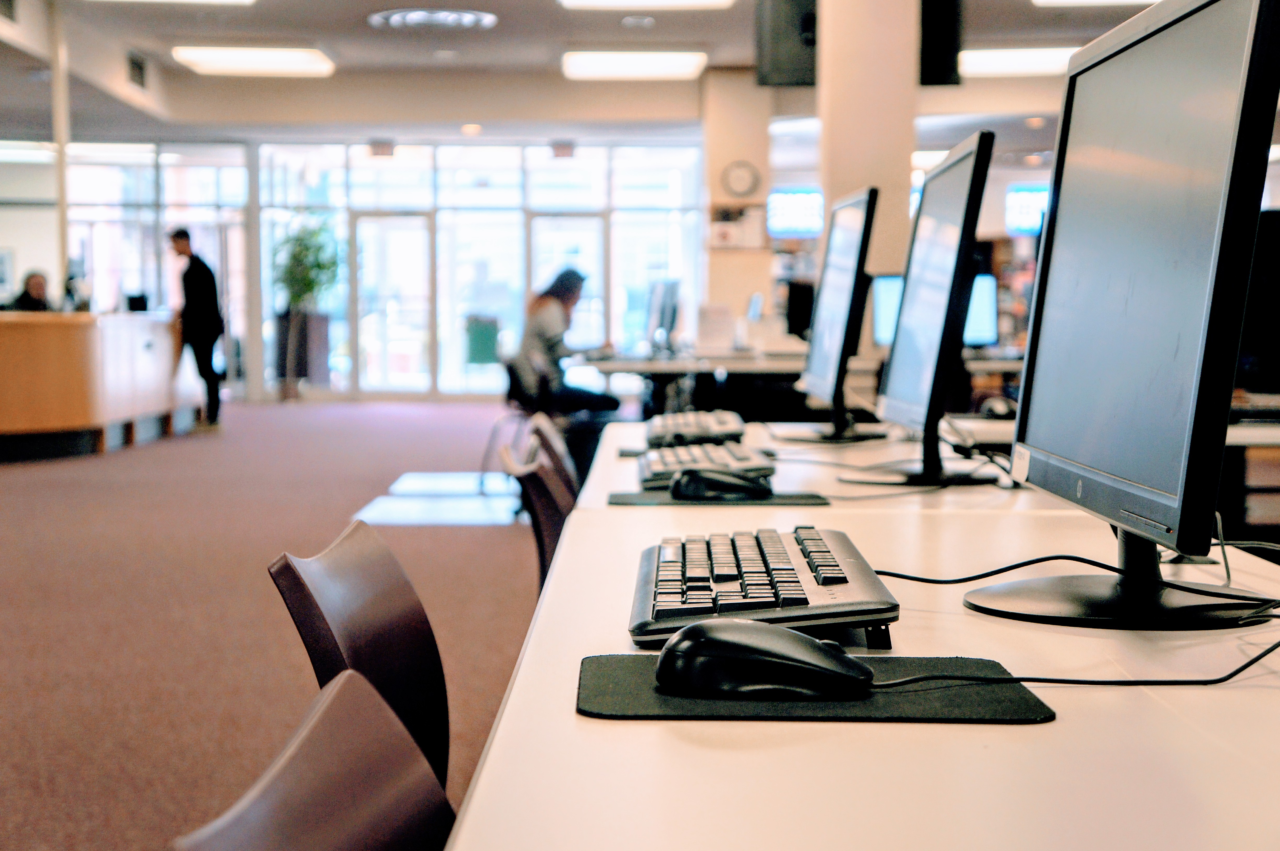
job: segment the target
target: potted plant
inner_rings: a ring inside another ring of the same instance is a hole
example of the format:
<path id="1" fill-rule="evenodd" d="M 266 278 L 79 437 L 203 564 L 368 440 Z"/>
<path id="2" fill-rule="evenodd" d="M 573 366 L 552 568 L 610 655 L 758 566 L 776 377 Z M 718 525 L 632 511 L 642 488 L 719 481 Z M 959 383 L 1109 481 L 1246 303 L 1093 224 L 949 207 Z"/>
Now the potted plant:
<path id="1" fill-rule="evenodd" d="M 317 298 L 335 282 L 338 263 L 331 236 L 326 228 L 304 226 L 294 232 L 279 246 L 276 279 L 287 295 L 285 372 L 281 389 L 282 399 L 298 398 L 298 379 L 299 343 L 308 312 L 313 309 Z"/>

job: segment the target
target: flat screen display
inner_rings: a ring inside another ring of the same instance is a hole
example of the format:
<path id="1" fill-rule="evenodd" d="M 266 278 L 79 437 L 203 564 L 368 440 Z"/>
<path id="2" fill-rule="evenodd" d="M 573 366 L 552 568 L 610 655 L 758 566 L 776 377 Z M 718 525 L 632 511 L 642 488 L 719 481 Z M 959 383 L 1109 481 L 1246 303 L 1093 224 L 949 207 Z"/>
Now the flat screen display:
<path id="1" fill-rule="evenodd" d="M 929 179 L 924 187 L 910 253 L 896 335 L 885 381 L 883 395 L 916 411 L 918 421 L 904 425 L 923 424 L 937 369 L 946 316 L 957 267 L 960 242 L 976 158 L 971 152 Z"/>
<path id="2" fill-rule="evenodd" d="M 866 218 L 866 198 L 833 209 L 826 257 L 817 294 L 810 337 L 810 346 L 804 374 L 805 392 L 833 403 L 841 360 L 846 353 L 846 335 L 860 331 L 848 327 L 858 278 Z"/>
<path id="3" fill-rule="evenodd" d="M 1026 417 L 1024 442 L 1037 450 L 1170 496 L 1179 495 L 1187 457 L 1225 194 L 1236 139 L 1238 99 L 1249 49 L 1251 9 L 1250 0 L 1222 0 L 1077 76 L 1066 140 L 1049 263 L 1041 282 L 1042 309 L 1036 328 L 1034 375 Z"/>
<path id="4" fill-rule="evenodd" d="M 999 342 L 998 325 L 998 281 L 993 275 L 983 274 L 975 277 L 963 337 L 964 346 L 975 348 L 995 345 Z M 893 343 L 902 296 L 903 280 L 902 276 L 879 276 L 874 279 L 872 291 L 873 313 L 873 335 L 877 346 L 889 346 Z"/>
<path id="5" fill-rule="evenodd" d="M 776 239 L 799 238 L 816 238 L 821 236 L 824 224 L 824 202 L 822 192 L 815 190 L 793 189 L 772 191 L 768 196 L 766 203 L 766 224 L 769 235 Z"/>

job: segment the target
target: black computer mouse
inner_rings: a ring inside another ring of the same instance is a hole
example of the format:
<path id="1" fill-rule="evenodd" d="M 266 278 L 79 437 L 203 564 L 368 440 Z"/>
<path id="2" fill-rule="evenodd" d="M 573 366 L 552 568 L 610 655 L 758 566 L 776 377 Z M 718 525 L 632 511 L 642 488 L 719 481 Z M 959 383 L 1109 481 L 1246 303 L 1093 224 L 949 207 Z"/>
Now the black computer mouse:
<path id="1" fill-rule="evenodd" d="M 678 500 L 725 501 L 769 498 L 773 491 L 767 480 L 719 470 L 707 470 L 687 469 L 679 472 L 672 480 L 670 487 L 671 496 Z"/>
<path id="2" fill-rule="evenodd" d="M 866 664 L 850 656 L 835 642 L 821 641 L 787 628 L 745 619 L 711 619 L 682 628 L 667 641 L 659 657 L 656 674 L 659 690 L 676 696 L 771 699 L 858 699 L 868 697 L 874 672 Z"/>

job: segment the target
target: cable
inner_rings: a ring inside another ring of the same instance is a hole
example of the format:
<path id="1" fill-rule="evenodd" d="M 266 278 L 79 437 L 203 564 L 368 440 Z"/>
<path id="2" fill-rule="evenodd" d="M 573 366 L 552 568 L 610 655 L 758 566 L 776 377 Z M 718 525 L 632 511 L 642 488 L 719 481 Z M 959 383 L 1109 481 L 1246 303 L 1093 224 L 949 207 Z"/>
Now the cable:
<path id="1" fill-rule="evenodd" d="M 1224 542 L 1223 522 L 1220 512 L 1216 511 L 1214 515 L 1216 520 L 1218 535 L 1218 539 L 1222 556 L 1225 575 L 1225 582 L 1223 583 L 1225 587 L 1230 587 L 1232 583 L 1231 571 L 1227 555 L 1226 545 Z"/>
<path id="2" fill-rule="evenodd" d="M 837 481 L 847 484 L 874 486 L 903 486 L 909 483 L 902 481 L 880 481 L 853 479 L 838 475 Z M 985 458 L 982 462 L 967 471 L 965 475 L 970 475 L 990 465 L 1003 469 L 990 458 Z M 949 486 L 945 479 L 937 487 L 944 488 Z M 991 481 L 989 484 L 998 486 L 998 481 Z"/>
<path id="3" fill-rule="evenodd" d="M 1095 560 L 1073 555 L 1060 554 L 1032 559 L 978 574 L 950 579 L 939 579 L 879 570 L 875 571 L 877 575 L 890 577 L 927 584 L 940 585 L 949 585 L 962 584 L 988 578 L 1038 564 L 1053 561 L 1071 561 L 1092 566 L 1118 574 L 1124 574 L 1121 569 Z M 1212 591 L 1183 585 L 1165 580 L 1161 580 L 1162 587 L 1214 598 L 1265 603 L 1255 611 L 1261 612 L 1280 606 L 1280 599 L 1271 599 L 1263 597 Z M 1242 619 L 1249 619 L 1253 615 L 1245 615 Z"/>
<path id="4" fill-rule="evenodd" d="M 831 500 L 853 501 L 883 499 L 904 496 L 922 494 L 942 490 L 943 486 L 935 486 L 919 488 L 915 488 L 905 491 L 885 494 L 885 493 L 858 495 L 841 495 L 823 494 L 824 498 Z"/>
<path id="5" fill-rule="evenodd" d="M 1256 548 L 1274 550 L 1280 550 L 1280 544 L 1260 541 L 1219 541 L 1225 546 L 1233 546 L 1239 548 Z"/>
<path id="6" fill-rule="evenodd" d="M 918 683 L 944 681 L 986 684 L 1003 684 L 1026 683 L 1065 685 L 1093 685 L 1126 687 L 1197 686 L 1209 686 L 1227 682 L 1250 668 L 1275 651 L 1280 648 L 1280 640 L 1226 674 L 1216 678 L 1200 679 L 1165 680 L 1161 679 L 1114 680 L 1041 677 L 1027 676 L 973 676 L 942 674 L 914 676 L 870 684 L 870 688 L 877 690 L 897 688 Z M 1273 620 L 1279 616 L 1259 616 L 1254 619 Z"/>
<path id="7" fill-rule="evenodd" d="M 780 462 L 803 463 L 849 469 L 863 472 L 883 469 L 890 470 L 896 466 L 912 462 L 910 458 L 886 461 L 868 465 L 858 465 L 845 462 L 834 461 L 806 456 L 802 457 L 790 456 L 775 456 L 773 460 Z"/>

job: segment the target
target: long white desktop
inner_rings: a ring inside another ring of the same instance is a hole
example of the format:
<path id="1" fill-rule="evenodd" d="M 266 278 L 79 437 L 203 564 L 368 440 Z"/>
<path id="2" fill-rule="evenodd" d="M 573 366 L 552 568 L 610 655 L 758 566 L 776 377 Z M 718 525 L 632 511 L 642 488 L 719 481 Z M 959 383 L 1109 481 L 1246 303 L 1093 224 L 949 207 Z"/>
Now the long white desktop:
<path id="1" fill-rule="evenodd" d="M 873 567 L 940 577 L 965 575 L 1038 556 L 1067 552 L 1114 563 L 1117 545 L 1107 524 L 1043 492 L 976 487 L 858 501 L 841 500 L 826 508 L 600 507 L 636 461 L 617 458 L 617 447 L 641 443 L 637 426 L 609 426 L 600 454 L 567 525 L 512 681 L 450 841 L 452 849 L 947 849 L 1271 849 L 1277 842 L 1268 814 L 1280 776 L 1280 673 L 1270 658 L 1226 686 L 1173 688 L 1031 687 L 1058 715 L 1052 723 L 1028 726 L 886 723 L 711 721 L 612 721 L 575 714 L 579 664 L 586 655 L 636 652 L 626 631 L 640 553 L 664 536 L 813 525 L 847 532 Z M 966 586 L 936 587 L 885 579 L 903 608 L 891 638 L 894 655 L 983 657 L 998 661 L 1015 674 L 1104 678 L 1216 676 L 1234 667 L 1280 636 L 1280 625 L 1209 632 L 1119 632 L 1039 625 L 983 616 L 962 607 Z M 1280 567 L 1233 549 L 1230 561 L 1237 588 L 1280 595 Z M 840 447 L 787 445 L 784 452 L 866 460 L 909 454 L 911 443 Z M 840 468 L 780 464 L 778 485 L 827 491 Z M 1220 583 L 1220 565 L 1170 567 L 1168 577 Z M 1026 569 L 1021 576 L 1082 572 L 1079 566 L 1057 563 Z M 860 486 L 838 485 L 851 495 L 868 493 Z M 768 439 L 754 428 L 748 440 Z"/>

